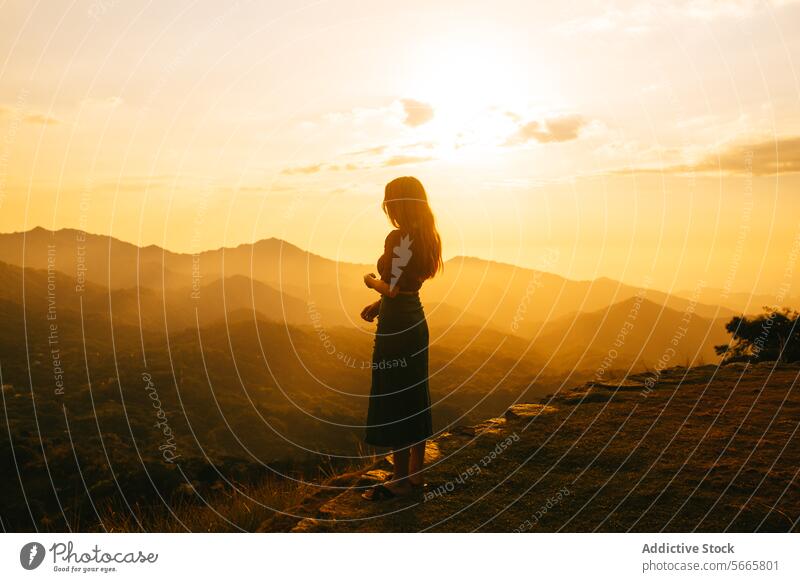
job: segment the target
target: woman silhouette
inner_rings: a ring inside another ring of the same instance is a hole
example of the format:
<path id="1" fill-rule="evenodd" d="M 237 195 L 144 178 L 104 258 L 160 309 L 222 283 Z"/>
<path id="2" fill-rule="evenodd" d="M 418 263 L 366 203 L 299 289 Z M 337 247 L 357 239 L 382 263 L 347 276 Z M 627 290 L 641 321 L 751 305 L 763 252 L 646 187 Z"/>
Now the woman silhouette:
<path id="1" fill-rule="evenodd" d="M 372 488 L 363 495 L 366 499 L 377 500 L 408 494 L 421 485 L 426 441 L 432 434 L 432 425 L 428 379 L 428 326 L 419 296 L 421 284 L 443 268 L 440 238 L 424 187 L 415 177 L 400 177 L 386 184 L 382 208 L 394 228 L 385 239 L 384 252 L 376 264 L 380 279 L 373 272 L 364 276 L 365 285 L 379 293 L 381 298 L 363 309 L 360 317 L 369 322 L 378 317 L 372 361 L 372 380 L 365 440 L 368 444 L 391 448 L 393 453 L 394 476 L 385 483 Z"/>

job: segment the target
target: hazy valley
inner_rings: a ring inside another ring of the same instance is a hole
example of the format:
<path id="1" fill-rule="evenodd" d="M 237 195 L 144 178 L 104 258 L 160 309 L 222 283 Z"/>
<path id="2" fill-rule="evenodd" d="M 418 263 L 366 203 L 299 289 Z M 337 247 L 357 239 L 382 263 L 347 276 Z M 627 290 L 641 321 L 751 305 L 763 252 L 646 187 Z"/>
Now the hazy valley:
<path id="1" fill-rule="evenodd" d="M 367 463 L 373 454 L 360 441 L 369 389 L 373 326 L 357 318 L 362 307 L 375 298 L 360 280 L 374 266 L 334 262 L 275 239 L 191 256 L 66 229 L 54 232 L 38 228 L 26 233 L 0 234 L 0 369 L 6 430 L 0 441 L 4 498 L 16 500 L 4 512 L 5 528 L 73 529 L 113 508 L 147 505 L 179 495 L 203 496 L 263 480 L 311 479 Z M 737 311 L 695 298 L 607 280 L 573 281 L 556 275 L 473 258 L 450 258 L 442 275 L 424 285 L 422 295 L 431 328 L 431 387 L 435 428 L 440 432 L 500 415 L 516 402 L 532 401 L 576 383 L 678 365 L 717 363 L 714 346 L 729 341 L 725 325 Z"/>

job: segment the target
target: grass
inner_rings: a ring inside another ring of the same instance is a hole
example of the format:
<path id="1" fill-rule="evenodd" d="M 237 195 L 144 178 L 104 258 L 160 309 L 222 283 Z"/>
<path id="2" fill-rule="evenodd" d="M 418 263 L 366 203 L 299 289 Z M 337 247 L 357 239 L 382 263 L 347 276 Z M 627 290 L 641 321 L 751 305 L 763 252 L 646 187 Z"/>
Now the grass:
<path id="1" fill-rule="evenodd" d="M 192 496 L 176 497 L 166 506 L 135 507 L 133 514 L 107 506 L 102 513 L 102 524 L 108 531 L 217 532 L 252 531 L 379 532 L 456 531 L 575 531 L 579 532 L 672 531 L 797 531 L 800 520 L 800 432 L 800 396 L 797 366 L 722 367 L 706 366 L 662 370 L 652 391 L 637 390 L 630 382 L 641 382 L 653 374 L 644 373 L 623 378 L 629 383 L 616 389 L 608 378 L 601 386 L 582 386 L 546 400 L 547 406 L 520 407 L 517 414 L 471 427 L 456 427 L 431 443 L 429 465 L 425 475 L 429 494 L 377 503 L 364 501 L 359 494 L 374 481 L 364 476 L 366 466 L 387 469 L 386 460 L 373 458 L 339 472 L 321 472 L 312 484 L 273 479 L 257 484 L 219 491 L 202 502 Z M 517 436 L 487 463 L 486 458 L 512 436 Z M 575 394 L 591 396 L 581 401 Z"/>
<path id="2" fill-rule="evenodd" d="M 365 455 L 362 462 L 353 462 L 337 475 L 329 468 L 321 468 L 314 479 L 270 477 L 256 483 L 245 484 L 235 483 L 233 487 L 221 488 L 211 495 L 203 496 L 187 486 L 185 493 L 176 495 L 161 505 L 133 506 L 131 510 L 116 503 L 107 503 L 99 511 L 100 515 L 90 527 L 90 531 L 125 532 L 246 532 L 259 530 L 265 522 L 273 521 L 277 518 L 290 519 L 298 507 L 310 498 L 325 498 L 320 492 L 333 496 L 341 491 L 342 476 L 358 475 L 365 467 L 374 463 L 376 458 Z"/>
<path id="3" fill-rule="evenodd" d="M 566 404 L 569 395 L 560 395 L 548 402 L 558 410 L 530 418 L 512 418 L 477 437 L 455 433 L 439 440 L 441 459 L 430 467 L 426 478 L 434 487 L 452 484 L 445 493 L 429 498 L 394 500 L 380 504 L 366 504 L 354 493 L 346 493 L 329 502 L 302 528 L 306 531 L 547 531 L 606 532 L 703 531 L 708 532 L 797 531 L 800 518 L 800 488 L 797 483 L 800 464 L 800 392 L 796 386 L 798 367 L 782 366 L 770 375 L 769 367 L 742 369 L 706 367 L 665 369 L 652 392 L 600 389 L 581 404 Z M 457 479 L 511 433 L 521 437 L 474 477 Z M 646 373 L 627 380 L 643 380 Z"/>

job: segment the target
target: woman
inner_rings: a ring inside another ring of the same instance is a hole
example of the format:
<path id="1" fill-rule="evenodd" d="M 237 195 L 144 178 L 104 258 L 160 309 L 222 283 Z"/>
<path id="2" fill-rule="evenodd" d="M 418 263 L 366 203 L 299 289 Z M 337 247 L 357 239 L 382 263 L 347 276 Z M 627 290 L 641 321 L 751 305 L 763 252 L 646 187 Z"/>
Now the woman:
<path id="1" fill-rule="evenodd" d="M 368 499 L 375 500 L 410 494 L 421 485 L 426 440 L 433 434 L 428 383 L 428 328 L 419 295 L 420 285 L 443 268 L 440 239 L 424 187 L 415 177 L 400 177 L 386 184 L 382 209 L 395 229 L 386 237 L 383 254 L 376 263 L 380 278 L 371 273 L 364 276 L 365 285 L 381 294 L 380 299 L 364 308 L 360 316 L 369 323 L 378 317 L 372 364 L 372 381 L 365 439 L 368 444 L 391 448 L 393 452 L 394 475 L 386 483 L 370 489 L 363 496 Z"/>

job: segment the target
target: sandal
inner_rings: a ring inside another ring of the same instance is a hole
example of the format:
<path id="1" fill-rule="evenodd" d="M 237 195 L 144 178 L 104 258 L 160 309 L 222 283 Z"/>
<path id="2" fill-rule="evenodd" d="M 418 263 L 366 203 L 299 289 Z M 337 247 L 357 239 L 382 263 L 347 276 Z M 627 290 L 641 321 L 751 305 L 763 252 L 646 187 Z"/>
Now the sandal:
<path id="1" fill-rule="evenodd" d="M 408 483 L 411 485 L 412 489 L 423 489 L 429 486 L 429 484 L 423 480 L 423 481 L 417 483 L 413 482 L 410 478 L 407 478 Z M 384 483 L 393 481 L 394 477 L 394 474 L 389 474 L 385 480 Z"/>
<path id="2" fill-rule="evenodd" d="M 371 501 L 378 501 L 390 499 L 397 497 L 398 496 L 383 484 L 379 484 L 362 493 L 362 498 Z"/>

